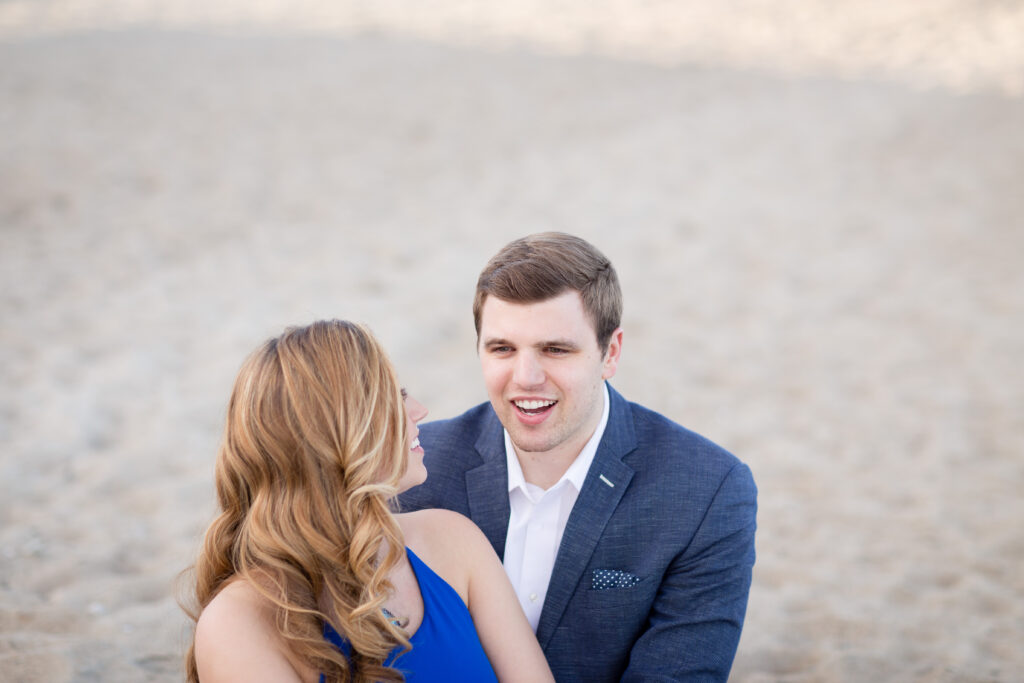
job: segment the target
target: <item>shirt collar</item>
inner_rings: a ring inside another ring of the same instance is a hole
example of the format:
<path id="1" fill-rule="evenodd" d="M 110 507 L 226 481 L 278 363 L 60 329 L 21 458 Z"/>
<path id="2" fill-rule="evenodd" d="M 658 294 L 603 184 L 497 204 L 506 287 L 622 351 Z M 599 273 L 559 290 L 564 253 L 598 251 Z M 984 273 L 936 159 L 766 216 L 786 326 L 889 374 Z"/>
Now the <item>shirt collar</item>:
<path id="1" fill-rule="evenodd" d="M 602 416 L 593 434 L 570 466 L 552 489 L 559 487 L 563 482 L 567 481 L 573 485 L 577 493 L 581 491 L 584 480 L 595 457 L 597 450 L 606 428 L 610 412 L 610 400 L 607 383 L 603 383 L 603 407 Z M 510 493 L 519 487 L 525 492 L 527 484 L 507 430 L 503 430 L 508 473 L 508 489 Z"/>

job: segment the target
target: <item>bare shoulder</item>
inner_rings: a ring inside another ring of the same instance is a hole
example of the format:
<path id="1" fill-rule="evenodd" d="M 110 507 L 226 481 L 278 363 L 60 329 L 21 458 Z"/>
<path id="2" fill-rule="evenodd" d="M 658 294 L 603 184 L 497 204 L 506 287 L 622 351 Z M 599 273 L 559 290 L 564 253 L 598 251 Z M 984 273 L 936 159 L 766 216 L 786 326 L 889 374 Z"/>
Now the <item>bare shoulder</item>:
<path id="1" fill-rule="evenodd" d="M 248 630 L 260 630 L 261 626 L 270 624 L 270 609 L 253 585 L 245 580 L 235 580 L 224 587 L 202 611 L 196 627 L 197 650 L 208 642 L 221 644 L 238 632 L 237 627 L 244 626 Z"/>
<path id="2" fill-rule="evenodd" d="M 431 509 L 402 513 L 395 516 L 408 545 L 420 556 L 417 546 L 423 548 L 424 553 L 431 554 L 436 549 L 441 551 L 457 549 L 461 550 L 472 550 L 466 546 L 490 545 L 480 529 L 470 518 L 450 510 Z"/>
<path id="3" fill-rule="evenodd" d="M 490 543 L 473 521 L 457 512 L 441 509 L 426 509 L 395 515 L 407 544 L 417 556 L 456 590 L 465 601 L 468 595 L 468 581 L 479 562 L 490 560 L 494 553 Z"/>
<path id="4" fill-rule="evenodd" d="M 310 671 L 300 672 L 291 662 L 275 626 L 272 606 L 251 583 L 245 580 L 237 580 L 230 583 L 215 596 L 202 612 L 196 626 L 195 643 L 195 655 L 200 678 L 203 683 L 218 683 L 230 681 L 281 681 L 296 682 L 312 680 Z"/>
<path id="5" fill-rule="evenodd" d="M 422 536 L 432 543 L 457 542 L 486 542 L 486 539 L 473 521 L 460 513 L 444 509 L 424 509 L 412 512 L 397 514 L 395 517 L 407 539 L 419 540 Z"/>

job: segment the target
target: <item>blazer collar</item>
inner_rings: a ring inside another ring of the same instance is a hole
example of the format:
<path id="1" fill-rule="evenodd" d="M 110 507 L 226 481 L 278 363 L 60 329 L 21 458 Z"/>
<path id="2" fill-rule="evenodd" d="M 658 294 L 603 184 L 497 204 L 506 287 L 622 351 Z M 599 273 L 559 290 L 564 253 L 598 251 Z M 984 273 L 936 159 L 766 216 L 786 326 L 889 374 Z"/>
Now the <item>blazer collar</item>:
<path id="1" fill-rule="evenodd" d="M 465 476 L 470 516 L 492 544 L 499 558 L 502 560 L 510 515 L 510 503 L 507 489 L 508 475 L 504 444 L 503 428 L 495 413 L 491 409 L 486 411 L 480 434 L 475 446 L 483 461 L 481 465 L 466 471 Z"/>
<path id="2" fill-rule="evenodd" d="M 638 446 L 630 406 L 609 384 L 610 410 L 609 421 L 598 449 L 567 523 L 556 559 L 537 631 L 538 640 L 542 648 L 547 646 L 572 596 L 579 586 L 586 568 L 607 523 L 621 499 L 633 476 L 634 470 L 622 462 L 622 458 Z"/>

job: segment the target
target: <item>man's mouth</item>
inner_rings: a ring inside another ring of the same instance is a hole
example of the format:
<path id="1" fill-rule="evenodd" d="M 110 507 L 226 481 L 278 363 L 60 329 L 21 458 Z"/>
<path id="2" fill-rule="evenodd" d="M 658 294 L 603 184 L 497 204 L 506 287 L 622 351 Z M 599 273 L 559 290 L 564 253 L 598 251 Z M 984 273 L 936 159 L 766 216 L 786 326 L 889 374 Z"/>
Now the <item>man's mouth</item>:
<path id="1" fill-rule="evenodd" d="M 558 402 L 554 400 L 517 400 L 513 402 L 519 411 L 527 415 L 540 415 L 549 409 Z"/>

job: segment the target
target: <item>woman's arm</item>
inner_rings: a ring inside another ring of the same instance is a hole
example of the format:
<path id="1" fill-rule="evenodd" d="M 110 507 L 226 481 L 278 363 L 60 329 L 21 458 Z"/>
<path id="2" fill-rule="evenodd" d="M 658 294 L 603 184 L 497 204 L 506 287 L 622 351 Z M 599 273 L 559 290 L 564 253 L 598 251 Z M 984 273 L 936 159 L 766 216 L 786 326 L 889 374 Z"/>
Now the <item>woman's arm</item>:
<path id="1" fill-rule="evenodd" d="M 502 565 L 489 542 L 480 530 L 471 521 L 473 541 L 465 544 L 473 547 L 472 571 L 470 575 L 468 605 L 485 651 L 501 683 L 518 681 L 529 682 L 555 681 L 537 640 L 521 607 Z"/>
<path id="2" fill-rule="evenodd" d="M 285 654 L 285 647 L 275 627 L 272 610 L 254 588 L 245 581 L 235 581 L 224 588 L 203 611 L 196 626 L 195 653 L 200 683 L 231 683 L 252 682 L 311 683 L 319 680 L 316 672 L 308 671 L 301 676 Z"/>

